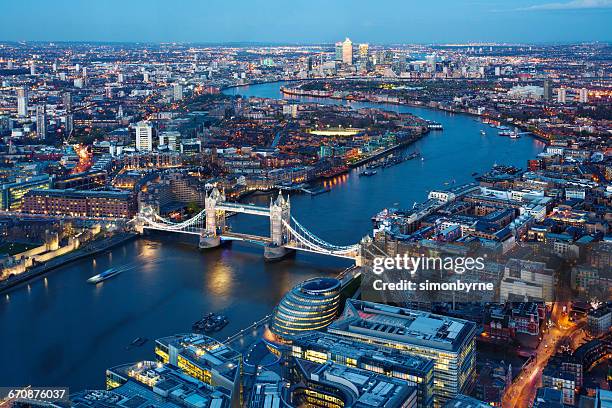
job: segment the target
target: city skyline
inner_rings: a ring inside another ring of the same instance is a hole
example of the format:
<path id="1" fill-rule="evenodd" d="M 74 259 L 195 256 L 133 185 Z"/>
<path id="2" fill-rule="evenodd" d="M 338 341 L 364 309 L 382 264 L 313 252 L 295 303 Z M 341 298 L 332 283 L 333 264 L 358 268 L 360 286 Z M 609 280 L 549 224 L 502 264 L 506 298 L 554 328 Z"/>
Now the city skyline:
<path id="1" fill-rule="evenodd" d="M 228 2 L 184 0 L 164 5 L 158 0 L 106 1 L 87 4 L 69 0 L 27 2 L 3 6 L 0 18 L 0 327 L 11 328 L 1 342 L 0 405 L 12 408 L 47 406 L 86 408 L 439 408 L 612 407 L 612 239 L 612 41 L 606 42 L 612 0 L 438 1 L 433 5 L 415 1 Z M 14 41 L 20 35 L 40 41 Z"/>
<path id="2" fill-rule="evenodd" d="M 518 42 L 541 43 L 564 43 L 588 41 L 609 41 L 612 37 L 607 23 L 612 13 L 612 0 L 573 0 L 569 1 L 531 0 L 520 0 L 510 3 L 497 0 L 488 2 L 467 0 L 459 2 L 441 1 L 434 5 L 411 2 L 390 1 L 382 4 L 364 1 L 352 2 L 342 1 L 330 3 L 317 0 L 309 2 L 299 1 L 292 3 L 290 11 L 281 1 L 253 2 L 236 1 L 229 7 L 223 1 L 199 2 L 191 0 L 181 1 L 178 7 L 170 7 L 157 0 L 150 2 L 135 1 L 123 3 L 113 0 L 100 4 L 84 4 L 70 0 L 48 3 L 35 0 L 4 4 L 4 14 L 0 19 L 0 40 L 5 41 L 68 41 L 222 43 L 240 42 L 302 44 L 332 43 L 346 36 L 357 42 L 392 43 Z"/>

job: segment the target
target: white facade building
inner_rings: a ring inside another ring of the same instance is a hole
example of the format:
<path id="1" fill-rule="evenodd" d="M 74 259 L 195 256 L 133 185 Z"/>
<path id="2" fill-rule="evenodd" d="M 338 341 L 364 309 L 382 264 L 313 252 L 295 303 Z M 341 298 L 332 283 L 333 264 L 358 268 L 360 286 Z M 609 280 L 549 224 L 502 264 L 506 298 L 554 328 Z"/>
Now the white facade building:
<path id="1" fill-rule="evenodd" d="M 136 130 L 136 149 L 139 151 L 151 151 L 153 148 L 153 129 L 150 123 L 145 121 L 137 123 Z"/>

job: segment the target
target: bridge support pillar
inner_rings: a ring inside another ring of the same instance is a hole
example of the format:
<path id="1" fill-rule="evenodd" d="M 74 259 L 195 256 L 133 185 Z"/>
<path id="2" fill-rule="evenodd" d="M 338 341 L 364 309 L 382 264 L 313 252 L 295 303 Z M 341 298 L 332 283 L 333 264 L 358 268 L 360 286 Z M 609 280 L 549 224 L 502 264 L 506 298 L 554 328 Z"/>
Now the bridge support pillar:
<path id="1" fill-rule="evenodd" d="M 289 223 L 291 218 L 290 213 L 290 205 L 289 196 L 286 201 L 280 192 L 276 200 L 270 202 L 270 234 L 272 242 L 264 247 L 264 259 L 267 261 L 275 261 L 280 260 L 295 252 L 293 249 L 285 248 L 284 246 L 287 242 L 288 238 L 288 234 L 284 223 Z"/>
<path id="2" fill-rule="evenodd" d="M 269 262 L 278 261 L 294 253 L 296 250 L 288 248 L 281 246 L 277 246 L 273 244 L 269 244 L 264 247 L 264 260 Z"/>
<path id="3" fill-rule="evenodd" d="M 199 243 L 198 247 L 201 249 L 208 249 L 218 247 L 221 245 L 221 239 L 219 236 L 201 235 L 200 236 Z"/>
<path id="4" fill-rule="evenodd" d="M 144 231 L 144 224 L 140 218 L 137 218 L 134 224 L 134 231 L 138 233 L 139 235 L 143 235 Z"/>

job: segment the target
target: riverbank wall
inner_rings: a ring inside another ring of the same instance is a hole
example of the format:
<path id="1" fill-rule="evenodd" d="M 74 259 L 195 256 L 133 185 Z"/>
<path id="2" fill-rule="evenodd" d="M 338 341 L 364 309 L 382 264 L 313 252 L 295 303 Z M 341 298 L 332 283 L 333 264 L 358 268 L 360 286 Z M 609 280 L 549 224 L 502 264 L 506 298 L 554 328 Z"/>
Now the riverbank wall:
<path id="1" fill-rule="evenodd" d="M 23 284 L 52 270 L 65 265 L 71 262 L 79 260 L 96 254 L 104 251 L 133 239 L 139 235 L 135 233 L 121 233 L 113 235 L 110 239 L 100 239 L 90 242 L 85 245 L 67 253 L 56 257 L 36 266 L 31 267 L 26 271 L 15 276 L 9 278 L 0 282 L 0 293 L 5 292 L 15 287 Z"/>

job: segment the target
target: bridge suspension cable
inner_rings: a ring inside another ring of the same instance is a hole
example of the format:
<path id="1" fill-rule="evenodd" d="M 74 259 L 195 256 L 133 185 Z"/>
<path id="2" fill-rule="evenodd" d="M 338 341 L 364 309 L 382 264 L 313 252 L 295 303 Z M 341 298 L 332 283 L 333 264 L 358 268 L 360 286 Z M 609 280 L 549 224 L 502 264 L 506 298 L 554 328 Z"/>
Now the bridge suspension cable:
<path id="1" fill-rule="evenodd" d="M 318 252 L 341 256 L 353 256 L 358 252 L 360 245 L 358 244 L 347 246 L 339 246 L 331 244 L 321 239 L 312 233 L 291 216 L 291 223 L 283 221 L 284 226 L 286 227 L 291 237 L 311 251 Z M 291 225 L 294 224 L 295 228 Z"/>
<path id="2" fill-rule="evenodd" d="M 153 215 L 154 220 L 150 217 L 143 214 L 138 216 L 150 225 L 149 226 L 153 228 L 158 229 L 169 231 L 181 231 L 194 230 L 197 228 L 202 228 L 204 224 L 205 220 L 205 210 L 203 210 L 197 214 L 193 217 L 180 223 L 176 223 L 166 219 L 156 214 Z"/>

